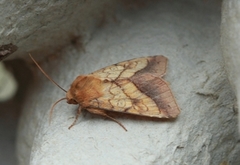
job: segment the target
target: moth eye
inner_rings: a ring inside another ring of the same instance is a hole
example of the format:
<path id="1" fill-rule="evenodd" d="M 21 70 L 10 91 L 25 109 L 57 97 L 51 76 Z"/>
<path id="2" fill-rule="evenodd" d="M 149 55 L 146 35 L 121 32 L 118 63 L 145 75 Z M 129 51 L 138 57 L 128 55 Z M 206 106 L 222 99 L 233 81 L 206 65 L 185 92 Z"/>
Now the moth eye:
<path id="1" fill-rule="evenodd" d="M 70 99 L 66 102 L 69 104 L 78 104 L 78 102 L 77 101 L 73 99 Z"/>

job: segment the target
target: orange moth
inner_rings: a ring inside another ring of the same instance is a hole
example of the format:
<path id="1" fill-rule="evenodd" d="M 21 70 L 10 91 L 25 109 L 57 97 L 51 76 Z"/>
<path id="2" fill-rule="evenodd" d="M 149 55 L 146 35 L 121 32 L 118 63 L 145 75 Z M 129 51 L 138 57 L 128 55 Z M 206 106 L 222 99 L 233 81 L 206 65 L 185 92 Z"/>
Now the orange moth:
<path id="1" fill-rule="evenodd" d="M 108 118 L 119 124 L 121 126 L 126 130 L 126 128 L 118 121 L 107 113 L 110 111 L 137 115 L 158 118 L 176 118 L 180 112 L 180 110 L 171 91 L 167 82 L 162 78 L 166 72 L 167 63 L 168 59 L 161 55 L 138 58 L 122 62 L 106 67 L 87 75 L 81 75 L 76 78 L 71 85 L 69 90 L 67 91 L 62 88 L 51 79 L 41 68 L 32 57 L 29 53 L 31 58 L 39 68 L 50 80 L 64 91 L 66 92 L 66 98 L 62 98 L 54 104 L 51 110 L 51 115 L 54 106 L 60 101 L 66 99 L 68 104 L 79 104 L 79 106 L 76 117 L 73 123 L 69 128 L 70 129 L 76 122 L 82 110 L 86 110 L 91 113 L 103 116 Z"/>

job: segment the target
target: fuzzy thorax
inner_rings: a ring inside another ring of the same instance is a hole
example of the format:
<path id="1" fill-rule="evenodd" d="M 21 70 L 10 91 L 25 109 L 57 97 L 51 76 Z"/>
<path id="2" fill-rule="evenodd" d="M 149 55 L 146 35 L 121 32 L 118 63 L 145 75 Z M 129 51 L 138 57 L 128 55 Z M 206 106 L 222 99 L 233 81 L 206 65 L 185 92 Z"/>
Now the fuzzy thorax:
<path id="1" fill-rule="evenodd" d="M 102 82 L 100 79 L 94 76 L 88 75 L 81 75 L 76 78 L 71 85 L 70 89 L 68 90 L 66 95 L 67 99 L 67 103 L 72 104 L 79 104 L 83 107 L 87 107 L 89 106 L 89 102 L 92 100 L 102 96 L 103 95 L 102 90 L 103 89 Z"/>

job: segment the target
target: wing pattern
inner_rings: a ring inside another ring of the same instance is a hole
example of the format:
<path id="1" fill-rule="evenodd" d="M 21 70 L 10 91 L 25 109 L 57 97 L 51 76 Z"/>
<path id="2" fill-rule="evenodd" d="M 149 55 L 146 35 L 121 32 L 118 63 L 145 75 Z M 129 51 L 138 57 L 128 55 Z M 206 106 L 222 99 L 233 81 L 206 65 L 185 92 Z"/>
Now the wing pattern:
<path id="1" fill-rule="evenodd" d="M 167 82 L 162 79 L 166 71 L 167 62 L 167 58 L 163 56 L 149 56 L 151 57 L 138 58 L 131 60 L 112 65 L 92 73 L 92 75 L 102 80 L 103 90 L 103 95 L 102 96 L 92 100 L 87 108 L 94 108 L 104 110 L 121 112 L 145 116 L 161 118 L 175 118 L 180 112 L 174 97 L 169 87 Z"/>

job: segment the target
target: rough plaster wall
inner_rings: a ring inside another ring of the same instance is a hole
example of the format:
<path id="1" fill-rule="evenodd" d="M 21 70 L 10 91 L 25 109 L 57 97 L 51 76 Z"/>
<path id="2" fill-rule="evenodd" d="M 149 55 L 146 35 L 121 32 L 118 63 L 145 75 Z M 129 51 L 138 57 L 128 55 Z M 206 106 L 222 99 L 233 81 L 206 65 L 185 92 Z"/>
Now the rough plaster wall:
<path id="1" fill-rule="evenodd" d="M 1 15 L 0 20 L 1 23 L 0 28 L 0 34 L 1 38 L 0 45 L 12 43 L 18 46 L 19 50 L 7 59 L 26 56 L 28 52 L 38 55 L 38 59 L 43 56 L 60 50 L 76 38 L 84 38 L 84 43 L 90 39 L 90 35 L 98 24 L 101 22 L 104 16 L 110 13 L 114 10 L 116 2 L 115 0 L 88 1 L 84 0 L 75 0 L 69 1 L 65 0 L 61 1 L 54 1 L 44 0 L 40 1 L 26 0 L 21 1 L 17 0 L 12 0 L 11 2 L 7 1 L 1 1 L 0 14 Z M 108 7 L 108 11 L 104 9 Z"/>
<path id="2" fill-rule="evenodd" d="M 222 17 L 221 32 L 222 35 L 221 39 L 221 43 L 223 54 L 226 64 L 226 68 L 228 72 L 229 79 L 234 89 L 236 95 L 238 99 L 238 108 L 240 104 L 239 97 L 240 99 L 240 54 L 239 56 L 240 48 L 240 43 L 239 45 L 240 37 L 240 1 L 236 0 L 231 1 L 227 0 L 226 0 L 224 1 L 223 2 Z M 240 120 L 240 113 L 238 113 L 239 115 L 239 122 Z M 239 133 L 240 131 L 240 124 L 239 126 Z"/>
<path id="3" fill-rule="evenodd" d="M 111 64 L 135 57 L 150 55 L 162 54 L 169 58 L 169 64 L 166 79 L 169 83 L 181 109 L 181 113 L 177 120 L 170 122 L 160 122 L 138 119 L 123 115 L 118 118 L 127 128 L 127 133 L 115 123 L 98 116 L 86 113 L 81 116 L 77 124 L 70 130 L 66 129 L 72 123 L 77 106 L 68 105 L 63 102 L 56 105 L 51 125 L 48 124 L 50 106 L 58 99 L 65 96 L 64 92 L 55 87 L 38 71 L 36 71 L 36 80 L 32 87 L 27 99 L 19 126 L 18 141 L 18 157 L 21 164 L 71 164 L 129 164 L 164 164 L 215 165 L 226 162 L 235 165 L 240 163 L 239 154 L 240 149 L 238 141 L 236 109 L 234 107 L 235 98 L 228 81 L 224 68 L 224 63 L 220 50 L 220 5 L 215 2 L 190 1 L 165 1 L 153 4 L 135 12 L 119 11 L 117 15 L 117 23 L 113 23 L 93 34 L 91 41 L 85 46 L 85 52 L 80 52 L 73 47 L 69 47 L 60 55 L 45 61 L 43 67 L 50 76 L 65 88 L 68 88 L 73 79 L 80 74 L 86 74 Z"/>

